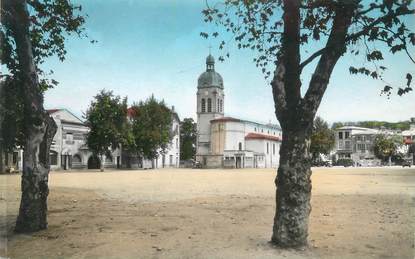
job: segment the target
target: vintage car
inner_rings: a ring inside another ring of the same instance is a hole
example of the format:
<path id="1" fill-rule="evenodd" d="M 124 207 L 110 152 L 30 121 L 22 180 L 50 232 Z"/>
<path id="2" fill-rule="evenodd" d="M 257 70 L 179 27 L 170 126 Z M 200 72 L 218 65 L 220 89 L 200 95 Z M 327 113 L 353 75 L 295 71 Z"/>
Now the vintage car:
<path id="1" fill-rule="evenodd" d="M 403 160 L 402 165 L 402 167 L 407 167 L 405 166 L 410 167 L 411 167 L 412 163 L 412 160 L 408 159 L 404 159 L 406 160 Z"/>

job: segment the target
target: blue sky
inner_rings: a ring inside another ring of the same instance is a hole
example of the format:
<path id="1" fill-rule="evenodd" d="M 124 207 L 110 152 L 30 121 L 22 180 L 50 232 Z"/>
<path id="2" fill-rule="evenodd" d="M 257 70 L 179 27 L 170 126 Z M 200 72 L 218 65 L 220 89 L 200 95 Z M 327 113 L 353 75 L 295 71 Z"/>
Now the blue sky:
<path id="1" fill-rule="evenodd" d="M 128 97 L 130 103 L 144 99 L 153 94 L 159 99 L 164 99 L 168 105 L 174 106 L 181 118 L 190 117 L 196 118 L 196 96 L 197 78 L 205 69 L 205 59 L 209 52 L 208 45 L 213 44 L 212 53 L 216 58 L 219 54 L 214 42 L 199 37 L 201 31 L 213 32 L 215 28 L 203 22 L 201 11 L 204 6 L 205 0 L 76 0 L 83 5 L 83 10 L 88 16 L 85 26 L 87 34 L 99 43 L 90 44 L 88 39 L 69 38 L 67 42 L 67 59 L 62 63 L 55 59 L 48 60 L 43 67 L 55 70 L 54 78 L 61 83 L 54 89 L 48 90 L 45 97 L 45 107 L 50 108 L 67 108 L 79 116 L 85 111 L 93 97 L 102 89 L 113 90 L 115 94 Z M 322 117 L 330 122 L 339 121 L 378 120 L 398 121 L 415 117 L 415 92 L 402 97 L 394 95 L 389 99 L 379 94 L 385 83 L 363 77 L 349 75 L 348 65 L 361 61 L 345 56 L 336 67 L 318 113 Z M 231 58 L 222 63 L 216 61 L 216 70 L 224 77 L 225 95 L 225 114 L 262 122 L 277 122 L 275 116 L 271 88 L 259 70 L 252 61 L 253 53 L 230 47 Z M 386 57 L 391 68 L 386 75 L 388 82 L 403 85 L 403 72 L 415 71 L 414 64 L 410 63 L 404 55 Z M 304 71 L 304 84 L 308 81 L 312 70 L 308 69 Z M 414 18 L 410 23 L 414 26 Z"/>

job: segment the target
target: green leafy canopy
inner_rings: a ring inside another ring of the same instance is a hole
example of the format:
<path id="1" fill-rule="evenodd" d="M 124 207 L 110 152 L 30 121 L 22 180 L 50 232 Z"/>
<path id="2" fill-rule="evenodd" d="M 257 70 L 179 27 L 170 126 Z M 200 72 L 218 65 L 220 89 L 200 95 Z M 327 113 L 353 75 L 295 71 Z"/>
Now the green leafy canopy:
<path id="1" fill-rule="evenodd" d="M 87 146 L 96 154 L 102 155 L 108 153 L 110 149 L 115 149 L 122 145 L 128 145 L 132 140 L 130 129 L 127 119 L 127 98 L 122 99 L 118 96 L 114 96 L 113 92 L 103 90 L 95 96 L 88 109 L 85 115 L 86 123 L 90 130 L 87 136 Z"/>
<path id="2" fill-rule="evenodd" d="M 184 118 L 181 124 L 180 129 L 180 156 L 182 160 L 186 160 L 193 159 L 196 153 L 196 148 L 197 130 L 197 126 L 193 119 L 191 118 Z"/>
<path id="3" fill-rule="evenodd" d="M 132 111 L 131 124 L 132 122 L 132 133 L 134 140 L 134 146 L 129 150 L 133 150 L 137 153 L 148 159 L 154 159 L 160 154 L 164 154 L 173 137 L 172 120 L 172 111 L 165 105 L 164 101 L 159 101 L 152 96 L 145 101 L 140 101 L 138 104 L 136 103 L 131 107 Z"/>
<path id="4" fill-rule="evenodd" d="M 385 160 L 392 156 L 396 154 L 399 145 L 402 145 L 402 138 L 398 136 L 390 136 L 382 134 L 380 134 L 375 137 L 374 144 L 373 149 L 374 147 L 374 152 L 376 156 L 377 157 L 383 160 Z"/>
<path id="5" fill-rule="evenodd" d="M 314 121 L 313 127 L 313 131 L 311 137 L 310 151 L 312 154 L 314 159 L 316 159 L 319 154 L 329 154 L 332 149 L 334 148 L 335 140 L 334 134 L 333 130 L 330 129 L 328 123 L 323 120 L 322 118 L 318 117 L 316 117 Z"/>
<path id="6" fill-rule="evenodd" d="M 71 35 L 76 35 L 79 37 L 88 37 L 84 32 L 85 15 L 82 15 L 82 10 L 81 6 L 72 4 L 70 0 L 25 0 L 26 7 L 29 13 L 29 37 L 31 42 L 34 61 L 39 81 L 37 91 L 41 94 L 48 89 L 55 86 L 59 83 L 52 78 L 53 71 L 43 71 L 41 65 L 48 58 L 55 56 L 64 61 L 66 54 L 66 38 Z M 21 144 L 24 139 L 25 131 L 23 125 L 28 115 L 24 113 L 24 104 L 23 100 L 24 96 L 22 88 L 22 74 L 21 74 L 13 31 L 10 21 L 16 17 L 11 16 L 10 11 L 7 6 L 11 6 L 12 0 L 3 0 L 1 7 L 0 34 L 0 58 L 3 69 L 0 79 L 5 89 L 5 95 L 0 97 L 5 99 L 6 104 L 1 112 L 4 119 L 0 139 L 2 138 L 4 142 L 4 148 L 9 149 Z"/>

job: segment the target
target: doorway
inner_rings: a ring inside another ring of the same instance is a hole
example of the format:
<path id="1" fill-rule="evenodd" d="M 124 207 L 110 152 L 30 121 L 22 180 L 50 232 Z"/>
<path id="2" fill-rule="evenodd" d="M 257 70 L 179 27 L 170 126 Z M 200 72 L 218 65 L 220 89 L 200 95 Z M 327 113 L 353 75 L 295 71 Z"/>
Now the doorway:
<path id="1" fill-rule="evenodd" d="M 100 169 L 100 165 L 101 163 L 99 158 L 95 155 L 91 155 L 88 160 L 88 169 Z"/>

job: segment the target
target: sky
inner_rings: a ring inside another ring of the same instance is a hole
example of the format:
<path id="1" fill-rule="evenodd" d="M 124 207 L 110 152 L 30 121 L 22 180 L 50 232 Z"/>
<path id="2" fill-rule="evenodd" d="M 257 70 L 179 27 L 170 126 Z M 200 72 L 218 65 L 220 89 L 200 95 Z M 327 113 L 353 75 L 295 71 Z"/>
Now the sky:
<path id="1" fill-rule="evenodd" d="M 83 7 L 82 12 L 87 14 L 85 28 L 90 39 L 82 39 L 70 36 L 67 40 L 67 57 L 63 63 L 54 58 L 48 59 L 42 68 L 54 70 L 53 78 L 60 82 L 58 86 L 47 91 L 45 95 L 45 108 L 66 108 L 81 118 L 93 98 L 101 89 L 112 90 L 116 95 L 127 96 L 129 104 L 147 99 L 152 93 L 158 99 L 164 99 L 167 105 L 173 106 L 181 119 L 189 117 L 196 119 L 196 96 L 198 76 L 206 69 L 205 60 L 212 44 L 211 53 L 217 58 L 220 54 L 216 43 L 199 37 L 201 31 L 214 32 L 215 26 L 204 23 L 201 11 L 205 5 L 205 0 L 75 0 Z M 378 120 L 399 121 L 415 117 L 415 91 L 401 97 L 393 94 L 389 99 L 379 94 L 385 83 L 360 76 L 349 75 L 348 66 L 362 61 L 345 55 L 337 64 L 317 115 L 330 122 L 343 121 Z M 224 105 L 225 115 L 266 123 L 278 123 L 275 116 L 271 87 L 253 62 L 254 52 L 229 47 L 230 58 L 223 62 L 216 62 L 215 69 L 224 78 L 225 98 Z M 388 55 L 386 59 L 390 68 L 385 75 L 391 84 L 403 85 L 405 72 L 415 72 L 415 66 L 403 55 Z M 309 79 L 313 69 L 309 68 L 303 71 L 304 85 Z M 99 41 L 94 44 L 89 43 L 91 39 Z"/>

